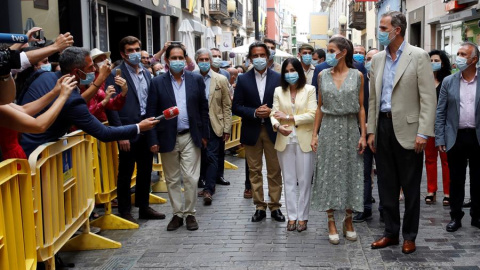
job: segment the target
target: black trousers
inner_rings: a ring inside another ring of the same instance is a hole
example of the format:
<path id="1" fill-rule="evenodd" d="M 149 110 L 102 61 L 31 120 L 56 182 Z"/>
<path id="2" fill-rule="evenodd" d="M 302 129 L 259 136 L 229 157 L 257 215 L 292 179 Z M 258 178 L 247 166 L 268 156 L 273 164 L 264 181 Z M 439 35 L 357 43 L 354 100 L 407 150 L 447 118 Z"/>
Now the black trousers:
<path id="1" fill-rule="evenodd" d="M 405 211 L 403 221 L 402 233 L 404 240 L 408 240 L 415 241 L 418 232 L 420 209 L 420 188 L 423 165 L 423 153 L 418 154 L 413 150 L 404 149 L 397 140 L 394 132 L 392 120 L 383 116 L 380 116 L 378 125 L 377 150 L 376 158 L 379 194 L 383 207 L 385 226 L 384 236 L 391 238 L 395 238 L 399 237 L 400 225 L 399 194 L 402 187 L 405 199 Z"/>
<path id="2" fill-rule="evenodd" d="M 137 162 L 137 173 L 135 191 L 135 206 L 141 208 L 145 208 L 149 206 L 149 198 L 151 179 L 153 154 L 149 150 L 149 149 L 145 135 L 140 135 L 139 140 L 134 143 L 130 143 L 130 152 L 119 151 L 119 170 L 117 184 L 117 190 L 118 210 L 120 214 L 130 213 L 131 207 L 130 184 L 135 165 Z"/>
<path id="3" fill-rule="evenodd" d="M 466 169 L 468 163 L 470 178 L 470 191 L 472 204 L 470 210 L 471 219 L 476 219 L 480 218 L 480 146 L 476 136 L 476 132 L 475 129 L 458 129 L 456 141 L 453 147 L 447 152 L 448 164 L 450 172 L 450 214 L 453 219 L 461 220 L 464 214 L 462 210 L 462 205 L 464 200 L 465 192 Z"/>
<path id="4" fill-rule="evenodd" d="M 225 152 L 225 141 L 223 141 L 223 137 L 222 136 L 221 140 L 218 151 L 219 151 L 218 156 L 217 163 L 218 161 L 217 170 L 217 178 L 224 177 L 224 170 Z"/>

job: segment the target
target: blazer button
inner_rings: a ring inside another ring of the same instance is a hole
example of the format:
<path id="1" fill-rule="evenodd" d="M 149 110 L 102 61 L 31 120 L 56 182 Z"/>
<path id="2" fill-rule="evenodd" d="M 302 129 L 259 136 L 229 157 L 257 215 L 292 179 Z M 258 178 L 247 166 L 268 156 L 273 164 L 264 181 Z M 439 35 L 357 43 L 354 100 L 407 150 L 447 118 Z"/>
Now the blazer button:
<path id="1" fill-rule="evenodd" d="M 295 128 L 298 128 L 298 125 L 296 125 Z"/>

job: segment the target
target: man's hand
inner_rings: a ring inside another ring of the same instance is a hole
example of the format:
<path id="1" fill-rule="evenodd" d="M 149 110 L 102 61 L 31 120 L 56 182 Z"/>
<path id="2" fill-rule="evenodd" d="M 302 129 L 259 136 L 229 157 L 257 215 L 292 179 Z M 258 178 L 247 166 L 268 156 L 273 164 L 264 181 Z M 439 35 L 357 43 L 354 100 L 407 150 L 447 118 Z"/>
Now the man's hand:
<path id="1" fill-rule="evenodd" d="M 141 132 L 149 130 L 153 128 L 160 122 L 159 120 L 155 120 L 154 117 L 150 117 L 150 118 L 145 119 L 138 123 Z"/>
<path id="2" fill-rule="evenodd" d="M 154 145 L 150 147 L 150 151 L 155 154 L 159 152 L 159 146 L 158 145 Z"/>
<path id="3" fill-rule="evenodd" d="M 73 37 L 69 32 L 68 32 L 64 34 L 60 34 L 55 41 L 55 43 L 51 46 L 55 46 L 56 50 L 61 53 L 64 50 L 68 47 L 72 46 L 74 42 Z"/>
<path id="4" fill-rule="evenodd" d="M 202 138 L 202 144 L 203 148 L 205 148 L 206 150 L 207 146 L 208 140 L 204 138 Z"/>
<path id="5" fill-rule="evenodd" d="M 61 91 L 60 96 L 65 96 L 68 98 L 76 87 L 77 86 L 77 82 L 74 75 L 70 76 L 66 76 L 68 77 L 63 76 L 58 80 L 62 80 L 61 83 Z"/>
<path id="6" fill-rule="evenodd" d="M 116 76 L 115 79 L 115 84 L 116 84 L 121 87 L 122 91 L 122 94 L 125 96 L 128 90 L 128 86 L 126 80 L 120 76 Z"/>
<path id="7" fill-rule="evenodd" d="M 111 65 L 104 64 L 101 68 L 100 67 L 98 78 L 97 76 L 96 82 L 98 82 L 97 86 L 98 85 L 103 84 L 103 83 L 111 73 Z"/>
<path id="8" fill-rule="evenodd" d="M 40 27 L 34 27 L 30 29 L 26 34 L 28 38 L 28 41 L 31 42 L 40 41 L 40 40 L 35 38 L 34 35 L 37 32 L 43 29 Z"/>
<path id="9" fill-rule="evenodd" d="M 437 147 L 437 149 L 438 151 L 443 153 L 446 152 L 446 146 L 445 145 L 441 145 Z"/>
<path id="10" fill-rule="evenodd" d="M 368 136 L 368 140 L 367 143 L 370 148 L 374 154 L 375 152 L 376 154 L 375 141 L 375 135 L 373 134 L 368 134 L 370 135 L 366 135 Z"/>
<path id="11" fill-rule="evenodd" d="M 224 133 L 223 136 L 223 141 L 228 141 L 230 138 L 230 134 L 228 133 Z"/>
<path id="12" fill-rule="evenodd" d="M 284 125 L 280 125 L 278 128 L 278 132 L 279 132 L 284 136 L 289 136 L 292 131 L 287 129 L 289 126 L 290 125 L 286 124 Z"/>
<path id="13" fill-rule="evenodd" d="M 130 141 L 128 140 L 122 140 L 118 141 L 119 148 L 121 151 L 128 152 L 130 151 Z"/>
<path id="14" fill-rule="evenodd" d="M 414 149 L 417 154 L 423 152 L 425 148 L 427 143 L 427 139 L 425 139 L 419 136 L 417 136 L 416 139 Z"/>
<path id="15" fill-rule="evenodd" d="M 64 80 L 68 77 L 70 77 L 70 76 L 68 73 L 67 75 L 63 75 L 62 77 L 57 80 L 56 84 L 52 90 L 52 92 L 56 95 L 60 94 L 61 92 L 62 84 Z M 74 78 L 74 74 L 72 77 Z"/>
<path id="16" fill-rule="evenodd" d="M 255 113 L 258 118 L 268 118 L 270 115 L 271 109 L 265 104 L 263 104 L 263 105 L 257 108 L 255 112 Z"/>
<path id="17" fill-rule="evenodd" d="M 274 114 L 274 118 L 278 120 L 281 120 L 286 119 L 286 115 L 287 116 L 284 112 L 278 111 L 277 110 Z"/>

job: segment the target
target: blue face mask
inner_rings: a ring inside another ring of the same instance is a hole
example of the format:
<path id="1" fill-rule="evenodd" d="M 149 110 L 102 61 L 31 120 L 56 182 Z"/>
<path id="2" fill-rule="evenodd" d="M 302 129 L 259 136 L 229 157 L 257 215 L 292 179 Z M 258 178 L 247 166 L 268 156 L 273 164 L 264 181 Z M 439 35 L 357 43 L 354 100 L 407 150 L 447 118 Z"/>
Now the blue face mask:
<path id="1" fill-rule="evenodd" d="M 317 65 L 319 60 L 312 60 L 311 63 L 312 65 L 316 66 Z"/>
<path id="2" fill-rule="evenodd" d="M 264 70 L 266 67 L 267 63 L 266 58 L 260 57 L 256 58 L 255 58 L 251 61 L 253 61 L 254 68 L 258 71 Z"/>
<path id="3" fill-rule="evenodd" d="M 248 58 L 245 60 L 245 66 L 248 68 L 250 64 L 250 62 Z"/>
<path id="4" fill-rule="evenodd" d="M 276 50 L 269 49 L 270 53 L 269 60 L 272 60 L 274 57 L 276 53 Z"/>
<path id="5" fill-rule="evenodd" d="M 141 57 L 141 53 L 139 52 L 136 52 L 128 54 L 128 58 L 129 58 L 128 62 L 133 65 L 138 65 L 140 63 Z"/>
<path id="6" fill-rule="evenodd" d="M 286 81 L 291 85 L 295 84 L 298 81 L 299 77 L 298 73 L 296 72 L 292 72 L 290 73 L 285 73 L 285 75 L 284 76 Z"/>
<path id="7" fill-rule="evenodd" d="M 365 69 L 366 67 L 367 72 L 370 72 L 371 68 L 371 63 L 372 65 L 371 60 L 370 62 L 366 62 L 365 65 Z"/>
<path id="8" fill-rule="evenodd" d="M 463 57 L 457 56 L 456 59 L 455 63 L 458 69 L 463 72 L 465 70 L 470 66 L 467 63 L 468 59 Z"/>
<path id="9" fill-rule="evenodd" d="M 312 62 L 312 55 L 310 54 L 304 54 L 306 55 L 302 55 L 302 62 L 307 65 L 310 65 Z"/>
<path id="10" fill-rule="evenodd" d="M 158 76 L 162 74 L 161 70 L 157 70 L 155 73 L 157 77 Z"/>
<path id="11" fill-rule="evenodd" d="M 326 53 L 326 61 L 329 66 L 334 67 L 338 64 L 339 60 L 339 59 L 336 58 L 336 55 L 338 54 L 332 53 Z"/>
<path id="12" fill-rule="evenodd" d="M 432 62 L 431 64 L 433 72 L 434 71 L 435 73 L 435 71 L 439 71 L 441 68 L 442 63 L 440 62 Z"/>
<path id="13" fill-rule="evenodd" d="M 95 77 L 95 73 L 93 72 L 86 73 L 81 70 L 78 71 L 80 71 L 87 76 L 86 77 L 85 79 L 81 79 L 80 77 L 80 84 L 83 85 L 89 85 L 94 81 Z"/>
<path id="14" fill-rule="evenodd" d="M 395 39 L 396 35 L 391 39 L 389 39 L 389 35 L 393 30 L 389 32 L 385 32 L 379 31 L 378 36 L 378 40 L 380 44 L 384 46 L 388 46 L 391 42 L 392 41 Z"/>
<path id="15" fill-rule="evenodd" d="M 354 60 L 359 63 L 363 63 L 365 59 L 365 56 L 362 54 L 354 54 L 353 57 Z"/>
<path id="16" fill-rule="evenodd" d="M 40 68 L 42 70 L 49 72 L 51 71 L 51 64 L 49 63 L 47 64 L 41 65 Z"/>
<path id="17" fill-rule="evenodd" d="M 198 65 L 201 72 L 205 72 L 204 73 L 209 71 L 210 69 L 210 62 L 199 62 Z"/>
<path id="18" fill-rule="evenodd" d="M 172 60 L 169 65 L 170 69 L 173 73 L 179 73 L 184 69 L 185 65 L 185 61 L 183 60 Z"/>
<path id="19" fill-rule="evenodd" d="M 220 68 L 220 67 L 222 63 L 222 58 L 217 57 L 213 57 L 212 62 L 212 66 L 216 68 Z"/>

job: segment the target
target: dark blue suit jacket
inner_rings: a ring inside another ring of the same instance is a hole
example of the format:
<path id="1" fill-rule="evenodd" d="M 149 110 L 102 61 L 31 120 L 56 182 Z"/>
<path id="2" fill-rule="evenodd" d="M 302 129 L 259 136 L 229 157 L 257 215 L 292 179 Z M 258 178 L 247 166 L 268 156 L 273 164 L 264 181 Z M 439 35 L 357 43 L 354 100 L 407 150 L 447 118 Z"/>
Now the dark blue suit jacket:
<path id="1" fill-rule="evenodd" d="M 191 136 L 194 143 L 197 147 L 202 147 L 201 138 L 209 139 L 209 111 L 208 102 L 205 93 L 205 84 L 202 76 L 185 70 L 185 86 L 187 101 L 187 110 L 189 122 L 189 127 Z M 164 110 L 177 105 L 170 75 L 172 73 L 168 72 L 153 78 L 149 92 L 146 113 L 147 117 L 160 116 Z M 148 146 L 159 145 L 161 153 L 170 152 L 174 149 L 177 135 L 177 118 L 169 120 L 162 120 L 155 128 L 148 132 Z"/>
<path id="2" fill-rule="evenodd" d="M 252 146 L 256 144 L 261 130 L 261 119 L 254 117 L 255 110 L 263 104 L 267 104 L 268 107 L 272 108 L 274 92 L 276 87 L 280 86 L 281 75 L 267 67 L 267 79 L 263 101 L 260 100 L 259 94 L 256 82 L 254 69 L 252 69 L 238 78 L 234 96 L 232 110 L 234 114 L 242 117 L 241 138 L 240 143 Z M 273 130 L 270 119 L 269 117 L 264 119 L 264 123 L 271 141 L 275 144 L 276 134 Z"/>
<path id="3" fill-rule="evenodd" d="M 116 69 L 120 69 L 122 76 L 127 82 L 128 89 L 128 93 L 126 96 L 125 104 L 120 111 L 114 111 L 106 110 L 107 117 L 111 126 L 118 126 L 134 124 L 141 122 L 143 120 L 140 114 L 140 105 L 138 97 L 137 90 L 129 73 L 126 66 L 126 62 L 122 62 L 119 66 L 112 71 L 111 75 L 107 78 L 105 87 L 107 87 L 114 84 L 117 94 L 121 93 L 121 88 L 117 85 L 115 83 L 114 79 L 116 75 Z M 151 75 L 145 68 L 143 71 L 144 78 L 146 79 L 148 89 L 150 88 L 151 82 Z M 135 136 L 137 137 L 131 139 L 131 142 L 138 140 L 139 136 Z"/>
<path id="4" fill-rule="evenodd" d="M 369 80 L 367 76 L 367 71 L 363 64 L 355 61 L 353 61 L 354 67 L 362 73 L 364 77 L 364 104 L 366 119 L 368 119 L 369 91 Z M 317 98 L 318 96 L 318 76 L 320 72 L 331 67 L 331 66 L 326 63 L 327 62 L 323 62 L 315 66 L 314 74 L 312 80 L 312 85 L 316 88 L 317 94 Z"/>
<path id="5" fill-rule="evenodd" d="M 28 157 L 39 145 L 44 143 L 54 141 L 68 132 L 69 128 L 73 125 L 91 135 L 103 141 L 112 141 L 132 138 L 136 136 L 137 132 L 137 125 L 130 125 L 122 127 L 109 127 L 104 125 L 89 112 L 87 105 L 77 89 L 73 91 L 56 120 L 45 133 L 37 134 L 23 134 L 21 144 Z M 30 85 L 21 102 L 21 105 L 31 102 L 38 99 L 49 92 L 53 89 L 58 79 L 62 76 L 60 72 L 46 72 L 41 75 Z M 42 113 L 50 107 L 49 105 L 40 113 Z"/>

